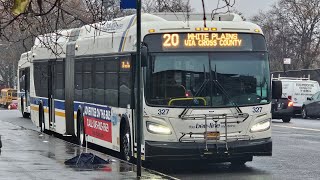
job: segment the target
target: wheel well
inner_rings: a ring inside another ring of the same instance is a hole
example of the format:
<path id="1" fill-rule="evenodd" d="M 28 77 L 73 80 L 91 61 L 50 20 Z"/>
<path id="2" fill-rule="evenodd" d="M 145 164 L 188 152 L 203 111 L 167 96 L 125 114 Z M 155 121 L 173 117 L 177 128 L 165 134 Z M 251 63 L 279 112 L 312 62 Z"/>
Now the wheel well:
<path id="1" fill-rule="evenodd" d="M 22 114 L 24 111 L 24 101 L 23 103 L 24 99 L 22 95 L 20 98 L 20 103 L 21 105 L 20 106 Z"/>
<path id="2" fill-rule="evenodd" d="M 39 105 L 39 117 L 40 117 L 41 113 L 45 113 L 42 111 L 44 111 L 43 104 L 41 102 Z"/>
<path id="3" fill-rule="evenodd" d="M 39 127 L 43 126 L 42 125 L 41 123 L 43 123 L 40 121 L 45 121 L 44 116 L 44 109 L 43 104 L 41 101 L 39 104 Z"/>
<path id="4" fill-rule="evenodd" d="M 78 109 L 77 114 L 77 121 L 78 123 L 81 113 L 80 109 Z"/>
<path id="5" fill-rule="evenodd" d="M 122 117 L 120 123 L 120 132 L 121 134 L 124 133 L 125 130 L 128 126 L 130 129 L 129 124 L 126 118 L 124 117 Z"/>
<path id="6" fill-rule="evenodd" d="M 77 117 L 76 124 L 77 122 L 76 127 L 77 133 L 78 135 L 79 127 L 79 122 L 81 114 L 81 110 L 79 108 L 77 111 Z"/>

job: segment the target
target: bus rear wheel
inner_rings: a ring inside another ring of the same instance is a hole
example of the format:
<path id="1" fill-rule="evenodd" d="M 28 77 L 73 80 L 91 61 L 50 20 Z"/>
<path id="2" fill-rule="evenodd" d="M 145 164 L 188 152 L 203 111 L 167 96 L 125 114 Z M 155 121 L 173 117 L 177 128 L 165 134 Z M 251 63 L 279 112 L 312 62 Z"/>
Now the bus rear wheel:
<path id="1" fill-rule="evenodd" d="M 78 115 L 77 122 L 77 137 L 78 145 L 85 147 L 86 143 L 85 137 L 84 122 L 83 117 L 82 115 Z"/>
<path id="2" fill-rule="evenodd" d="M 132 160 L 131 145 L 130 136 L 130 128 L 124 123 L 121 124 L 120 139 L 120 153 L 121 159 L 126 160 L 124 161 L 131 162 Z"/>
<path id="3" fill-rule="evenodd" d="M 45 119 L 43 106 L 41 105 L 39 108 L 39 123 L 40 131 L 43 132 L 45 131 Z"/>

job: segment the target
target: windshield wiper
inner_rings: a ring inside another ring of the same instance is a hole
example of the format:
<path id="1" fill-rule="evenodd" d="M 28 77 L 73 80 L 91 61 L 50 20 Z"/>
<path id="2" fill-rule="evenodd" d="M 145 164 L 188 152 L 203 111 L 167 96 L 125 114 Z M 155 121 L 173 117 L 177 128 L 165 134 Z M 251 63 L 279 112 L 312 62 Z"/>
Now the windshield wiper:
<path id="1" fill-rule="evenodd" d="M 206 79 L 201 85 L 199 89 L 195 94 L 193 97 L 195 97 L 199 95 L 207 84 L 208 84 L 209 80 Z M 185 112 L 186 113 L 189 108 L 190 110 L 191 103 L 191 101 L 185 108 L 179 116 L 180 119 L 184 114 L 185 116 Z"/>
<path id="2" fill-rule="evenodd" d="M 232 100 L 232 99 L 228 93 L 218 80 L 213 80 L 213 81 L 215 84 L 227 98 L 236 109 L 238 113 L 242 113 L 242 112 L 240 108 L 236 102 Z"/>

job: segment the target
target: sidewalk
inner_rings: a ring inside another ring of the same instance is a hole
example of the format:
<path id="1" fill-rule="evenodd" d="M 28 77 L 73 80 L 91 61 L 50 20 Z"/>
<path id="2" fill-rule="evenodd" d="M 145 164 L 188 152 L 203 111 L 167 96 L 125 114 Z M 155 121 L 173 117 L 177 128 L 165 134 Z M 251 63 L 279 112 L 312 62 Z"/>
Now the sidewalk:
<path id="1" fill-rule="evenodd" d="M 15 121 L 20 118 L 18 112 L 0 110 L 0 135 L 2 135 L 2 146 L 0 154 L 0 180 L 15 179 L 31 180 L 48 179 L 92 179 L 99 180 L 136 179 L 136 166 L 99 152 L 88 149 L 88 153 L 90 152 L 104 159 L 110 159 L 111 163 L 102 168 L 97 170 L 76 169 L 64 165 L 64 161 L 77 155 L 81 152 L 85 152 L 84 148 L 78 146 L 46 134 L 43 134 L 34 130 L 23 128 L 30 126 L 28 125 L 23 127 L 11 123 L 10 118 Z M 171 177 L 149 170 L 143 169 L 142 173 L 143 177 L 140 179 L 171 179 Z"/>

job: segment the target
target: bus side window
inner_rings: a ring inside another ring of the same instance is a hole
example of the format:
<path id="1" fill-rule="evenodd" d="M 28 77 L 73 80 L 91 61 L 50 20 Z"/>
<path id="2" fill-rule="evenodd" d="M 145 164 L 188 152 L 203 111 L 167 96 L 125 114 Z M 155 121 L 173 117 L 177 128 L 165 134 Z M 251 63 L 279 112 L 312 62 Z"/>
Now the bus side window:
<path id="1" fill-rule="evenodd" d="M 126 106 L 131 104 L 131 65 L 131 61 L 130 57 L 123 57 L 121 58 L 120 59 L 121 66 L 120 70 L 119 77 L 120 82 L 119 83 L 120 99 L 119 106 L 123 108 L 127 108 L 128 107 Z"/>
<path id="2" fill-rule="evenodd" d="M 83 97 L 83 101 L 88 103 L 92 103 L 93 101 L 93 76 L 92 67 L 93 63 L 92 59 L 85 59 L 84 63 L 83 64 Z"/>
<path id="3" fill-rule="evenodd" d="M 119 105 L 119 100 L 118 102 L 119 96 L 119 88 L 118 84 L 119 74 L 119 60 L 113 57 L 107 57 L 109 58 L 105 58 L 105 79 L 104 77 L 105 83 L 105 90 L 104 88 L 105 96 L 105 104 L 108 106 L 118 107 Z"/>
<path id="4" fill-rule="evenodd" d="M 76 59 L 75 64 L 75 83 L 74 81 L 75 85 L 75 100 L 81 102 L 82 102 L 82 91 L 83 87 L 82 78 L 82 61 L 78 59 Z"/>
<path id="5" fill-rule="evenodd" d="M 105 64 L 102 58 L 97 58 L 95 62 L 95 73 L 94 77 L 95 81 L 94 90 L 94 103 L 97 104 L 104 104 L 104 86 L 105 88 L 104 76 Z"/>

